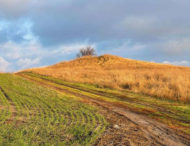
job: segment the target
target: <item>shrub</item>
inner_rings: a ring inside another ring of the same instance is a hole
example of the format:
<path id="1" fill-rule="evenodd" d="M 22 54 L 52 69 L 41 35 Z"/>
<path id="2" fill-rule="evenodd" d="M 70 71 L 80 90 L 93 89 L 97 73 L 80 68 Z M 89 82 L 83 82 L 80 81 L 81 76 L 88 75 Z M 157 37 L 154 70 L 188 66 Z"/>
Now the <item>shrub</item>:
<path id="1" fill-rule="evenodd" d="M 80 51 L 77 55 L 77 58 L 84 56 L 95 56 L 96 55 L 95 50 L 95 49 L 90 46 L 88 46 L 88 47 L 80 49 Z"/>

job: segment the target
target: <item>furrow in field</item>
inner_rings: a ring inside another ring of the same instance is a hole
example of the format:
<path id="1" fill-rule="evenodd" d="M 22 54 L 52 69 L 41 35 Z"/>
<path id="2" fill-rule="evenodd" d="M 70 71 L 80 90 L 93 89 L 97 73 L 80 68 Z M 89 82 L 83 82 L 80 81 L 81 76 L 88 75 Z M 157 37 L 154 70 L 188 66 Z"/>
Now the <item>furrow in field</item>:
<path id="1" fill-rule="evenodd" d="M 84 89 L 82 93 L 81 94 L 80 89 L 74 88 L 70 86 L 66 86 L 67 88 L 62 88 L 55 86 L 53 84 L 49 84 L 52 82 L 50 81 L 44 80 L 44 82 L 42 81 L 35 80 L 35 78 L 33 78 L 29 77 L 29 79 L 39 83 L 42 85 L 47 86 L 54 89 L 74 95 L 83 99 L 85 102 L 94 104 L 107 109 L 111 112 L 113 112 L 119 115 L 123 116 L 136 125 L 146 136 L 146 138 L 155 142 L 159 145 L 163 144 L 170 145 L 174 145 L 178 146 L 183 145 L 190 145 L 190 143 L 189 139 L 185 139 L 178 135 L 172 130 L 170 129 L 166 126 L 156 121 L 150 119 L 141 115 L 134 113 L 125 108 L 117 106 L 116 104 L 111 103 L 107 101 L 101 100 L 97 98 L 97 99 L 92 97 L 97 94 L 92 95 L 94 94 L 92 92 L 84 91 Z M 88 95 L 83 93 L 87 93 L 91 93 Z M 73 89 L 75 90 L 69 90 L 68 88 Z M 87 117 L 88 121 L 90 120 L 89 117 Z M 63 87 L 66 85 L 62 85 Z M 78 93 L 77 91 L 78 89 Z"/>
<path id="2" fill-rule="evenodd" d="M 9 104 L 6 98 L 0 90 L 0 124 L 4 123 L 10 116 L 10 112 L 8 106 Z"/>
<path id="3" fill-rule="evenodd" d="M 8 74 L 2 74 L 0 77 L 0 138 L 0 145 L 91 145 L 98 137 L 100 133 L 98 130 L 97 133 L 99 134 L 93 133 L 96 123 L 100 123 L 104 127 L 106 126 L 105 122 L 101 121 L 97 122 L 94 117 L 96 113 L 95 109 L 82 103 L 67 96 L 56 92 L 35 84 L 20 77 L 14 75 Z M 11 109 L 11 106 L 14 106 L 16 114 L 12 117 L 14 109 Z M 97 114 L 98 116 L 103 117 L 102 115 Z"/>
<path id="4" fill-rule="evenodd" d="M 119 94 L 113 93 L 109 93 L 101 91 L 99 91 L 91 89 L 87 89 L 77 86 L 72 85 L 70 84 L 66 84 L 62 82 L 55 81 L 39 75 L 39 76 L 29 73 L 20 73 L 19 75 L 29 79 L 34 79 L 34 80 L 43 84 L 43 81 L 47 81 L 47 83 L 54 83 L 61 86 L 76 90 L 85 92 L 94 95 L 92 96 L 96 95 L 96 99 L 98 97 L 102 98 L 113 99 L 117 98 L 118 99 L 124 103 L 119 102 L 120 106 L 124 106 L 124 108 L 127 108 L 131 110 L 129 106 L 125 106 L 125 104 L 129 104 L 128 103 L 137 105 L 138 106 L 149 107 L 149 110 L 152 111 L 159 111 L 161 114 L 169 119 L 171 119 L 176 118 L 174 119 L 185 123 L 190 124 L 190 120 L 188 120 L 185 118 L 183 118 L 183 113 L 178 111 L 178 112 L 170 110 L 171 109 L 165 108 L 162 104 L 158 105 L 154 103 L 148 103 L 142 100 L 136 99 L 137 98 L 132 98 L 128 97 L 131 96 L 127 94 L 124 91 Z M 137 110 L 133 108 L 132 111 Z M 136 112 L 139 113 L 138 109 Z M 43 80 L 42 82 L 39 80 Z M 67 92 L 69 92 L 68 89 Z M 147 112 L 149 112 L 148 110 Z M 158 114 L 157 116 L 159 116 Z"/>
<path id="5" fill-rule="evenodd" d="M 0 90 L 3 94 L 5 98 L 6 98 L 9 103 L 9 109 L 11 113 L 11 117 L 9 117 L 9 119 L 7 121 L 8 123 L 12 121 L 13 121 L 13 120 L 16 116 L 17 112 L 14 102 L 12 100 L 3 89 L 0 85 Z"/>

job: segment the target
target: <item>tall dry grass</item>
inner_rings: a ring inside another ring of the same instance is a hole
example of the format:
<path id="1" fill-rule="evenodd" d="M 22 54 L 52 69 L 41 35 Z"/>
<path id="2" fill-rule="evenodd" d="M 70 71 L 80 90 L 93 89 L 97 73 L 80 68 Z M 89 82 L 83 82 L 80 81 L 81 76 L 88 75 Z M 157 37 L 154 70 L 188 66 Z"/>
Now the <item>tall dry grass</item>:
<path id="1" fill-rule="evenodd" d="M 165 98 L 177 100 L 186 102 L 190 102 L 190 68 L 184 67 L 179 67 L 175 66 L 152 63 L 127 59 L 115 56 L 107 55 L 97 57 L 85 57 L 77 59 L 72 61 L 59 63 L 55 65 L 43 68 L 31 69 L 33 71 L 45 75 L 49 75 L 55 77 L 60 78 L 67 81 L 87 83 L 95 84 L 101 87 L 106 87 L 127 89 L 132 91 L 146 94 L 154 96 L 161 98 Z"/>

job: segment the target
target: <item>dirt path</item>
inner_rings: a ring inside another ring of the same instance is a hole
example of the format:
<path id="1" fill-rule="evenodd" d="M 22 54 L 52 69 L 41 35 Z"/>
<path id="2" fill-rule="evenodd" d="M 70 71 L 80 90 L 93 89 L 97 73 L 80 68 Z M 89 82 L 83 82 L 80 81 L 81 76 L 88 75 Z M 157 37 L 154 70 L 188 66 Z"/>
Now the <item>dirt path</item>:
<path id="1" fill-rule="evenodd" d="M 98 91 L 90 89 L 91 90 L 78 87 L 75 86 L 62 83 L 59 83 L 59 85 L 60 85 L 74 89 L 80 90 L 89 93 L 96 95 L 105 97 L 110 98 L 117 98 L 121 100 L 122 101 L 129 102 L 127 103 L 132 103 L 140 105 L 145 106 L 152 108 L 157 111 L 164 113 L 166 117 L 169 115 L 173 117 L 174 117 L 179 113 L 177 113 L 166 108 L 161 105 L 154 104 L 150 104 L 144 101 L 140 101 L 136 99 L 132 98 L 129 99 L 127 95 L 126 96 L 124 91 L 123 94 L 109 93 Z M 188 121 L 184 119 L 179 116 L 180 117 L 179 121 L 183 121 L 185 123 L 190 123 L 189 119 Z M 18 74 L 20 75 L 26 78 L 26 77 L 28 78 L 29 77 L 23 74 Z M 51 81 L 45 78 L 42 79 L 46 81 L 48 82 L 52 82 Z M 121 104 L 123 105 L 120 105 L 120 107 L 125 105 Z M 127 107 L 125 106 L 125 108 L 129 108 Z M 169 116 L 168 118 L 170 118 Z"/>
<path id="2" fill-rule="evenodd" d="M 80 98 L 82 102 L 90 104 L 95 106 L 98 107 L 100 113 L 104 115 L 107 120 L 111 125 L 99 139 L 96 144 L 97 145 L 155 145 L 178 146 L 182 146 L 186 145 L 189 146 L 190 144 L 190 136 L 186 137 L 179 135 L 174 131 L 163 124 L 160 123 L 156 121 L 130 111 L 127 109 L 102 100 L 94 99 L 92 97 L 84 95 L 83 94 L 70 91 L 55 86 L 51 84 L 52 85 L 39 81 L 33 81 L 44 86 L 58 90 L 58 91 L 73 95 Z M 27 79 L 31 80 L 33 79 L 29 78 Z M 27 78 L 26 75 L 25 78 Z"/>

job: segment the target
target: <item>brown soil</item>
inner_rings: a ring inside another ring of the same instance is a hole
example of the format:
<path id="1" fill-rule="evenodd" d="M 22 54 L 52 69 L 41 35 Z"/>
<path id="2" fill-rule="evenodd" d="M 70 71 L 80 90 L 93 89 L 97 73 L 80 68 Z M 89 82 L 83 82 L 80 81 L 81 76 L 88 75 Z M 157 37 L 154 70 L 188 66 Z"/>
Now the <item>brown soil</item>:
<path id="1" fill-rule="evenodd" d="M 176 133 L 176 132 L 169 128 L 165 125 L 160 123 L 145 116 L 129 111 L 127 108 L 121 107 L 112 103 L 101 100 L 93 99 L 91 97 L 70 91 L 68 91 L 64 89 L 56 87 L 53 85 L 47 84 L 43 82 L 38 81 L 34 81 L 42 85 L 56 90 L 62 92 L 73 95 L 80 98 L 81 101 L 88 104 L 98 107 L 98 111 L 105 116 L 106 120 L 110 123 L 110 125 L 106 130 L 103 135 L 99 138 L 95 144 L 96 145 L 114 146 L 117 145 L 154 145 L 181 146 L 190 145 L 190 135 L 184 135 Z M 33 79 L 29 78 L 27 78 L 31 80 Z"/>
<path id="2" fill-rule="evenodd" d="M 0 110 L 2 110 L 6 107 L 0 105 Z"/>

